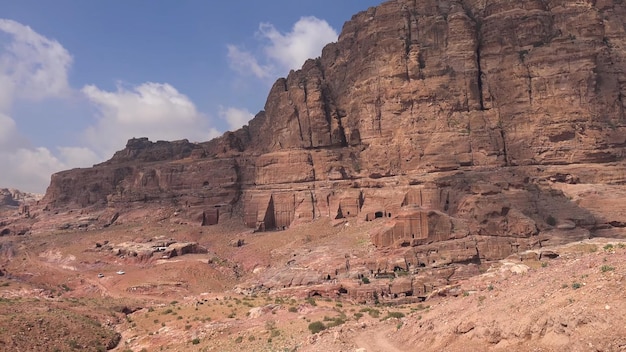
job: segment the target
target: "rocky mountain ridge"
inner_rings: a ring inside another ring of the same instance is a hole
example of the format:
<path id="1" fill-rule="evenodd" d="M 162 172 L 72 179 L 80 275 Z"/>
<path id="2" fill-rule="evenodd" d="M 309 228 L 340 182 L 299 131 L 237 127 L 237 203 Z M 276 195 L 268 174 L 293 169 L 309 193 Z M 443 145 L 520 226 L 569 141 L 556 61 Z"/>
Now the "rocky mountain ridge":
<path id="1" fill-rule="evenodd" d="M 620 1 L 572 1 L 555 0 L 497 1 L 393 0 L 359 13 L 345 24 L 337 43 L 326 45 L 320 58 L 308 60 L 302 68 L 275 82 L 263 110 L 243 128 L 206 143 L 150 141 L 145 138 L 133 139 L 110 160 L 90 168 L 55 173 L 43 201 L 49 210 L 69 208 L 100 208 L 171 207 L 184 210 L 185 216 L 206 226 L 234 217 L 257 231 L 283 229 L 327 217 L 336 223 L 379 221 L 370 238 L 379 250 L 393 250 L 388 262 L 365 265 L 364 273 L 393 272 L 398 269 L 416 274 L 450 268 L 453 273 L 466 265 L 499 259 L 526 250 L 602 235 L 616 237 L 625 236 L 626 219 L 620 200 L 626 192 L 626 166 L 624 162 L 626 89 L 626 5 Z M 400 294 L 428 293 L 433 284 L 413 281 Z M 455 275 L 438 273 L 437 280 Z"/>

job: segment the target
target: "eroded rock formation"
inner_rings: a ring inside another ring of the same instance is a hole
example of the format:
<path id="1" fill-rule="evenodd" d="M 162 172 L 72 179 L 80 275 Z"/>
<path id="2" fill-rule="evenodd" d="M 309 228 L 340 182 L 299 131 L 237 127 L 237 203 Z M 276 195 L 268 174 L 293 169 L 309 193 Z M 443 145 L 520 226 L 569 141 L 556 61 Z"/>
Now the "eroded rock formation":
<path id="1" fill-rule="evenodd" d="M 345 24 L 338 42 L 327 45 L 319 58 L 306 61 L 302 68 L 275 82 L 263 110 L 241 129 L 205 143 L 194 144 L 187 141 L 153 143 L 144 138 L 132 140 L 110 160 L 88 169 L 72 170 L 54 174 L 44 200 L 51 207 L 97 206 L 130 207 L 147 203 L 196 209 L 204 226 L 235 216 L 256 230 L 281 229 L 322 217 L 363 221 L 386 219 L 371 238 L 378 247 L 405 248 L 404 258 L 411 267 L 438 267 L 453 263 L 471 263 L 502 258 L 523 250 L 590 237 L 597 232 L 610 236 L 623 236 L 626 212 L 616 211 L 626 182 L 624 154 L 626 143 L 626 4 L 621 1 L 501 0 L 487 2 L 471 0 L 394 0 L 360 13 Z M 610 207 L 599 206 L 590 190 L 599 185 L 611 188 Z"/>

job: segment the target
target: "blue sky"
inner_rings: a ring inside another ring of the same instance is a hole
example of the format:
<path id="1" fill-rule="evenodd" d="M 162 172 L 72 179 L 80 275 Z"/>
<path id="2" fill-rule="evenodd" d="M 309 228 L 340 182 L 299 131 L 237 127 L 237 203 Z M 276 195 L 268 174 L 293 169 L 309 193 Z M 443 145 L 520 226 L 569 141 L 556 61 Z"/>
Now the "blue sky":
<path id="1" fill-rule="evenodd" d="M 262 109 L 270 87 L 276 79 L 301 66 L 306 58 L 319 56 L 324 44 L 335 40 L 343 25 L 353 14 L 379 4 L 382 0 L 323 0 L 304 2 L 291 0 L 171 1 L 139 1 L 22 0 L 3 2 L 0 17 L 0 187 L 10 187 L 32 192 L 44 193 L 53 172 L 76 167 L 87 167 L 110 158 L 114 152 L 123 148 L 128 138 L 145 136 L 153 140 L 172 140 L 186 138 L 192 141 L 204 141 L 241 126 L 254 114 Z"/>

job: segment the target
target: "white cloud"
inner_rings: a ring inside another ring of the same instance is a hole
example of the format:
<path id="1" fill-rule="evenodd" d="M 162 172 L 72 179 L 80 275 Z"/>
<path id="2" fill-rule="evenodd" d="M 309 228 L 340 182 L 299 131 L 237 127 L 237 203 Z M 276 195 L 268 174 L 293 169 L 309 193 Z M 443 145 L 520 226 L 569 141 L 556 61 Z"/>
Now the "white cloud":
<path id="1" fill-rule="evenodd" d="M 36 192 L 42 192 L 44 187 L 49 183 L 51 174 L 64 169 L 65 165 L 50 152 L 47 148 L 40 147 L 33 149 L 19 149 L 15 152 L 9 155 L 7 154 L 3 155 L 8 162 L 14 166 L 10 172 L 6 175 L 10 178 L 9 184 L 18 184 L 20 189 L 33 190 Z M 12 176 L 13 180 L 10 179 Z"/>
<path id="2" fill-rule="evenodd" d="M 0 148 L 8 148 L 13 140 L 16 133 L 16 126 L 14 120 L 7 115 L 0 112 Z"/>
<path id="3" fill-rule="evenodd" d="M 165 84 L 148 82 L 128 89 L 118 86 L 116 91 L 112 92 L 103 91 L 92 85 L 85 86 L 82 90 L 88 100 L 95 104 L 99 112 L 97 124 L 87 129 L 85 133 L 87 143 L 101 155 L 111 155 L 125 146 L 127 140 L 134 137 L 147 137 L 153 140 L 166 140 L 189 139 L 193 141 L 204 141 L 218 136 L 219 132 L 213 128 L 209 128 L 207 118 L 199 112 L 189 98 L 179 92 L 169 84 Z"/>
<path id="4" fill-rule="evenodd" d="M 271 45 L 265 47 L 265 51 L 268 57 L 277 62 L 284 68 L 293 69 L 299 68 L 307 59 L 318 57 L 321 53 L 322 48 L 330 42 L 336 41 L 338 37 L 337 32 L 325 21 L 312 16 L 308 17 L 302 17 L 299 21 L 295 23 L 291 32 L 284 34 L 280 33 L 272 24 L 266 23 L 262 23 L 259 28 L 261 36 L 269 40 Z"/>
<path id="5" fill-rule="evenodd" d="M 224 120 L 228 123 L 230 131 L 234 131 L 240 128 L 248 123 L 248 122 L 255 116 L 246 109 L 231 107 L 226 108 L 220 107 L 219 113 L 219 117 Z"/>
<path id="6" fill-rule="evenodd" d="M 4 101 L 0 101 L 0 108 L 8 109 L 12 98 L 18 98 L 30 100 L 38 100 L 51 97 L 60 97 L 67 96 L 70 90 L 67 77 L 68 71 L 72 63 L 72 57 L 64 47 L 55 40 L 49 39 L 37 33 L 29 27 L 9 19 L 0 19 L 0 30 L 12 38 L 3 49 L 0 59 L 0 92 L 5 96 Z"/>
<path id="7" fill-rule="evenodd" d="M 119 87 L 114 91 L 104 91 L 93 85 L 83 87 L 80 95 L 93 105 L 96 112 L 95 123 L 83 131 L 84 140 L 78 146 L 33 147 L 35 141 L 30 141 L 20 128 L 20 120 L 13 116 L 11 111 L 18 99 L 31 104 L 40 104 L 43 99 L 67 99 L 77 92 L 68 84 L 68 73 L 72 65 L 72 56 L 59 42 L 42 36 L 30 28 L 12 20 L 0 19 L 0 187 L 14 187 L 25 191 L 44 192 L 48 184 L 52 173 L 77 167 L 88 167 L 111 157 L 114 152 L 124 148 L 127 140 L 133 137 L 147 137 L 153 140 L 174 140 L 186 138 L 195 141 L 203 141 L 219 136 L 220 132 L 210 127 L 207 117 L 198 111 L 192 101 L 169 84 L 148 82 L 134 87 Z M 228 121 L 234 122 L 238 115 L 229 113 Z M 263 67 L 257 66 L 257 73 L 262 74 Z"/>
<path id="8" fill-rule="evenodd" d="M 231 68 L 242 74 L 252 74 L 259 78 L 270 78 L 280 75 L 285 75 L 289 70 L 300 68 L 307 59 L 318 57 L 326 44 L 337 40 L 338 34 L 326 21 L 310 16 L 300 18 L 294 25 L 290 33 L 282 33 L 269 23 L 260 23 L 257 37 L 260 41 L 261 51 L 265 56 L 257 57 L 252 52 L 243 50 L 233 45 L 228 45 L 228 56 Z"/>
<path id="9" fill-rule="evenodd" d="M 3 170 L 0 174 L 0 184 L 4 187 L 14 187 L 22 190 L 40 193 L 43 193 L 50 180 L 50 175 L 54 172 L 62 170 L 64 167 L 63 163 L 59 160 L 46 148 L 27 149 L 22 148 L 12 151 L 0 151 L 0 164 L 3 165 Z"/>
<path id="10" fill-rule="evenodd" d="M 79 166 L 86 167 L 91 166 L 104 160 L 103 158 L 95 153 L 94 151 L 86 147 L 57 147 L 61 159 L 66 168 L 70 168 Z"/>
<path id="11" fill-rule="evenodd" d="M 85 156 L 79 158 L 78 153 L 70 148 L 59 150 L 58 157 L 45 147 L 33 148 L 27 139 L 21 132 L 18 125 L 11 115 L 11 111 L 16 100 L 24 100 L 33 103 L 49 98 L 68 98 L 72 90 L 68 83 L 68 72 L 72 63 L 72 57 L 62 45 L 37 33 L 29 27 L 11 20 L 0 19 L 0 34 L 5 34 L 8 39 L 2 42 L 0 49 L 0 163 L 2 171 L 0 175 L 0 187 L 15 187 L 26 191 L 43 192 L 48 184 L 52 173 L 72 167 L 81 166 L 87 161 Z"/>
<path id="12" fill-rule="evenodd" d="M 77 147 L 64 147 L 58 148 L 56 155 L 46 148 L 42 147 L 35 148 L 19 148 L 9 151 L 4 150 L 0 151 L 0 165 L 2 165 L 2 173 L 0 173 L 0 185 L 3 187 L 10 187 L 37 193 L 43 193 L 49 184 L 51 175 L 56 172 L 69 169 L 80 166 L 84 167 L 89 166 L 102 161 L 100 157 L 87 148 Z"/>
<path id="13" fill-rule="evenodd" d="M 229 64 L 232 69 L 244 75 L 252 74 L 258 78 L 264 79 L 271 77 L 272 67 L 267 65 L 260 65 L 255 57 L 249 52 L 240 49 L 233 45 L 227 45 L 228 51 Z"/>

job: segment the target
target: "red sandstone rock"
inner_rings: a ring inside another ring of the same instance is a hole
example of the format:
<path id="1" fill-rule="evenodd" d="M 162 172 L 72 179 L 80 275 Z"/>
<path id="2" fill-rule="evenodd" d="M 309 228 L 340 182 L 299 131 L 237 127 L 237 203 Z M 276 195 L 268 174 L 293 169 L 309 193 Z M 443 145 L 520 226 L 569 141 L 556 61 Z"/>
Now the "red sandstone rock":
<path id="1" fill-rule="evenodd" d="M 320 58 L 306 61 L 302 68 L 277 81 L 270 91 L 265 107 L 246 127 L 205 143 L 195 144 L 185 141 L 152 143 L 145 139 L 133 139 L 110 160 L 94 167 L 54 174 L 44 200 L 51 209 L 65 207 L 134 207 L 143 205 L 185 207 L 198 224 L 208 225 L 234 216 L 256 230 L 283 229 L 320 218 L 366 221 L 385 219 L 371 240 L 378 246 L 405 249 L 401 257 L 412 267 L 442 268 L 500 258 L 528 249 L 582 239 L 597 234 L 624 237 L 623 198 L 609 195 L 610 202 L 598 202 L 598 196 L 584 190 L 611 186 L 611 194 L 625 194 L 626 175 L 624 162 L 626 89 L 626 4 L 619 2 L 520 1 L 413 1 L 395 0 L 357 14 L 345 24 L 337 43 L 326 45 Z M 282 273 L 267 285 L 282 286 L 320 282 L 321 272 L 294 274 Z"/>

